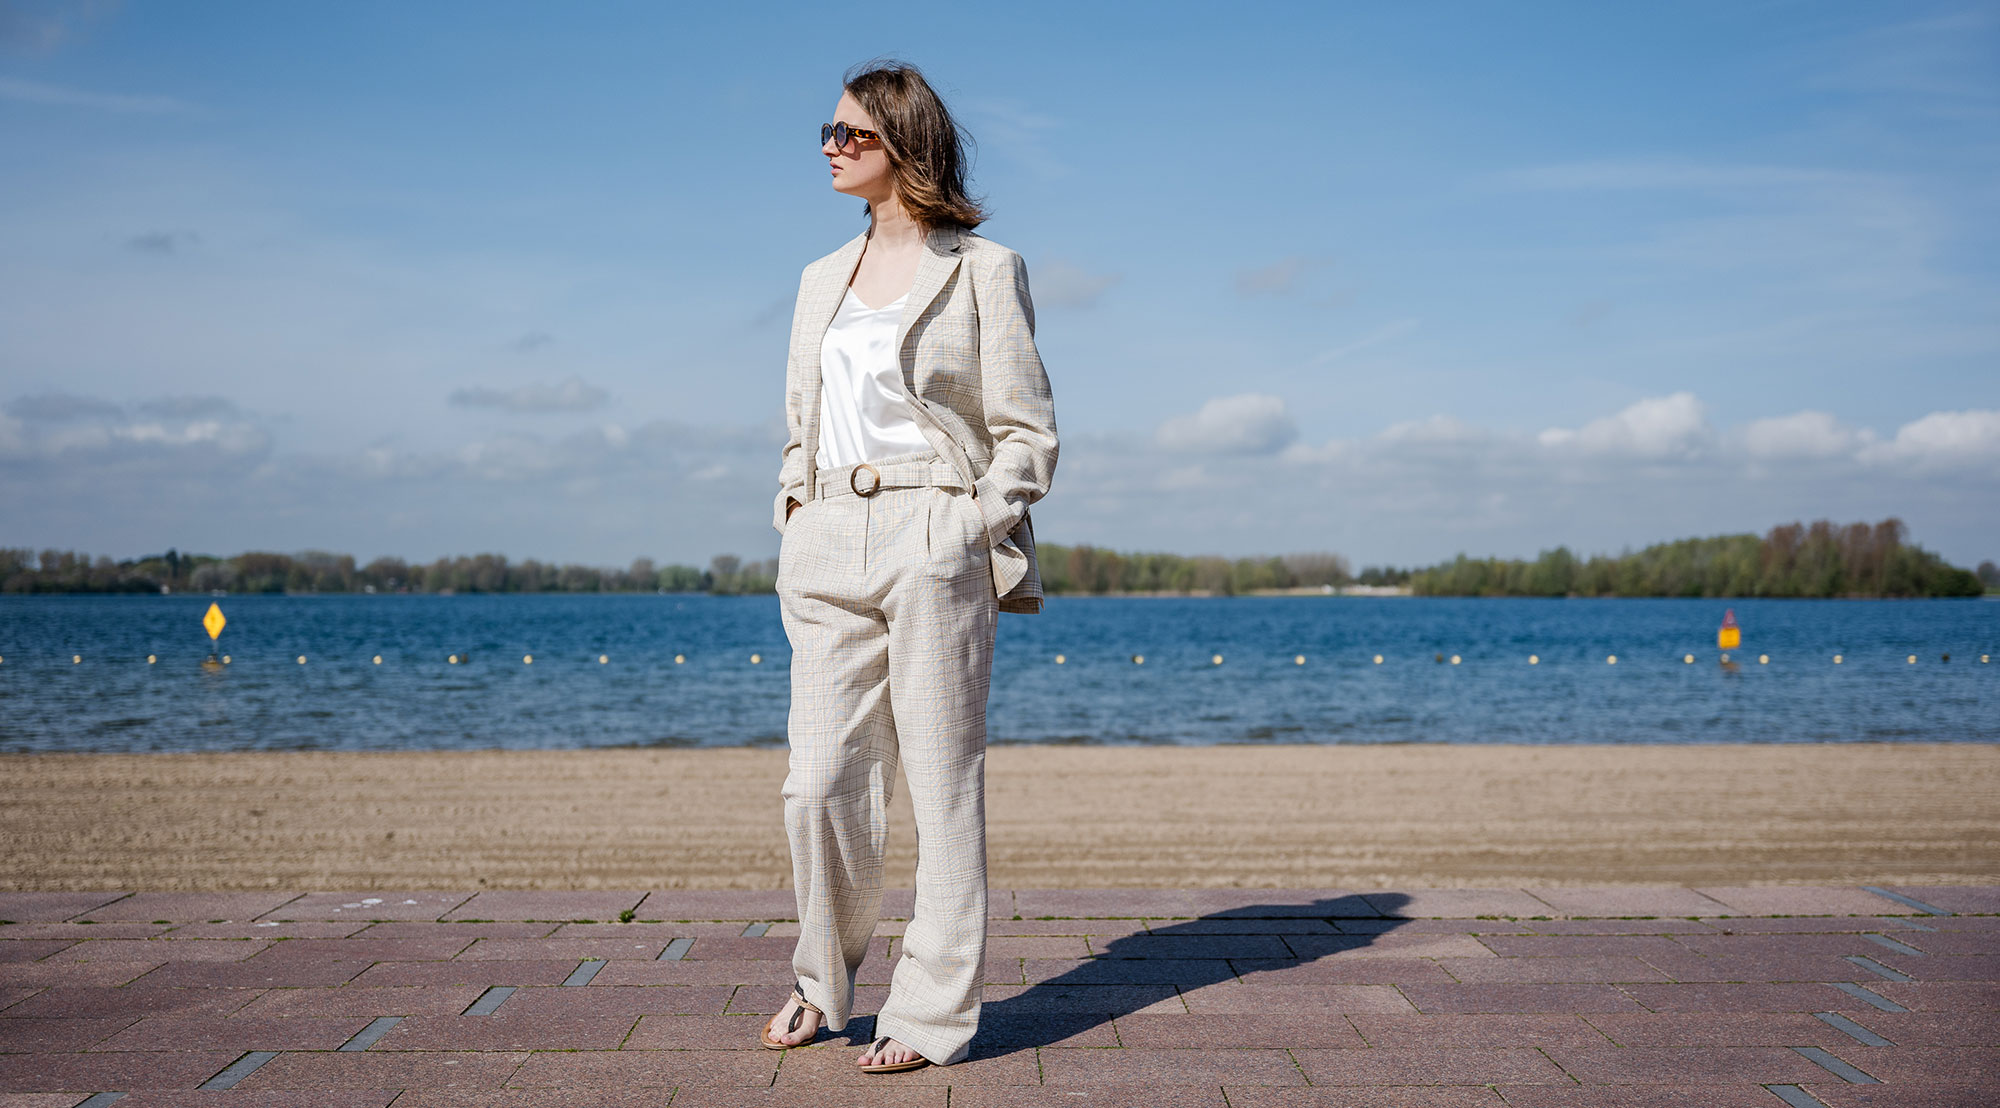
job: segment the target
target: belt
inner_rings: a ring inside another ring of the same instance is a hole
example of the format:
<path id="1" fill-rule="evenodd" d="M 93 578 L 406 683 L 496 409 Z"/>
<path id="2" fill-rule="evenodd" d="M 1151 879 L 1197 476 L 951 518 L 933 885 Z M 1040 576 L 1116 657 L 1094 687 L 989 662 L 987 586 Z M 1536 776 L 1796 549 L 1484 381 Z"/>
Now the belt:
<path id="1" fill-rule="evenodd" d="M 908 455 L 818 470 L 816 480 L 817 495 L 824 497 L 870 497 L 885 488 L 936 486 L 965 489 L 964 479 L 953 464 L 933 455 Z"/>

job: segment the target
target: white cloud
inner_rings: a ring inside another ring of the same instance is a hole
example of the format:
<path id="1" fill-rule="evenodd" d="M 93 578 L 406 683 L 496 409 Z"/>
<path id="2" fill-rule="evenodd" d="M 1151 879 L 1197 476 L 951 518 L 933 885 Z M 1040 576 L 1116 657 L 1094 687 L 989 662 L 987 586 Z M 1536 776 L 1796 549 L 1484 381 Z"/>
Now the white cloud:
<path id="1" fill-rule="evenodd" d="M 1164 449 L 1209 454 L 1269 454 L 1280 450 L 1297 438 L 1297 429 L 1282 398 L 1265 394 L 1248 393 L 1211 399 L 1196 414 L 1168 419 L 1159 426 L 1155 439 Z"/>
<path id="2" fill-rule="evenodd" d="M 2000 463 L 2000 410 L 1936 411 L 1900 427 L 1892 441 L 1868 445 L 1860 454 L 1864 461 L 1893 464 L 1910 463 L 1923 468 Z"/>
<path id="3" fill-rule="evenodd" d="M 534 383 L 510 389 L 501 389 L 484 386 L 461 388 L 452 392 L 449 399 L 453 405 L 467 407 L 487 407 L 519 412 L 567 412 L 591 410 L 603 404 L 609 396 L 605 391 L 590 385 L 574 375 L 557 385 Z"/>
<path id="4" fill-rule="evenodd" d="M 1700 449 L 1710 434 L 1703 406 L 1693 393 L 1684 391 L 1662 397 L 1644 398 L 1614 415 L 1594 420 L 1577 429 L 1551 428 L 1541 432 L 1537 439 L 1543 446 L 1594 455 L 1620 455 L 1656 459 L 1687 456 Z"/>
<path id="5" fill-rule="evenodd" d="M 1823 411 L 1805 410 L 1791 415 L 1753 420 L 1739 432 L 1741 447 L 1750 457 L 1765 459 L 1823 459 L 1849 454 L 1873 437 L 1873 433 L 1844 426 L 1831 414 Z"/>

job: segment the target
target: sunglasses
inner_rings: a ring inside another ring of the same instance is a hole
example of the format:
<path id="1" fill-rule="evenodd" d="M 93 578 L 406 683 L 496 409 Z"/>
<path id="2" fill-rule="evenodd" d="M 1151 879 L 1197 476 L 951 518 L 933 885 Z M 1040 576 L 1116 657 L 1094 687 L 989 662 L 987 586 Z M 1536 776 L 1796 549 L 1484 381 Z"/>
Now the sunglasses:
<path id="1" fill-rule="evenodd" d="M 843 121 L 823 125 L 821 131 L 822 146 L 831 138 L 837 148 L 845 149 L 850 138 L 880 139 L 880 132 L 851 126 Z"/>

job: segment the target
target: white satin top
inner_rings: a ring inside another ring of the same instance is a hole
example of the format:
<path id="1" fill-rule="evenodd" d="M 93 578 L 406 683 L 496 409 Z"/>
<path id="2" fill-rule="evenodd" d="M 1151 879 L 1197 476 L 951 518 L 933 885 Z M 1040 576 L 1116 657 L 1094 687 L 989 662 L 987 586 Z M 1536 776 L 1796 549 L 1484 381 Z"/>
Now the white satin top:
<path id="1" fill-rule="evenodd" d="M 822 342 L 819 435 L 816 463 L 821 470 L 931 448 L 917 425 L 907 399 L 894 341 L 908 293 L 879 308 L 868 308 L 848 288 Z"/>

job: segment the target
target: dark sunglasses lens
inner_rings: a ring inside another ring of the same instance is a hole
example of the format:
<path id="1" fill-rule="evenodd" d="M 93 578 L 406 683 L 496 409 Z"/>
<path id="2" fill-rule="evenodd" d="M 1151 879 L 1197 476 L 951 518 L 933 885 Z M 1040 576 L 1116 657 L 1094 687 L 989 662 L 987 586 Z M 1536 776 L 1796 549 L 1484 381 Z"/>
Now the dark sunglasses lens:
<path id="1" fill-rule="evenodd" d="M 852 134 L 849 128 L 844 122 L 838 122 L 834 125 L 833 136 L 836 146 L 845 149 Z"/>
<path id="2" fill-rule="evenodd" d="M 833 133 L 833 128 L 831 124 L 823 124 L 821 130 L 821 138 L 822 144 L 826 143 Z"/>

